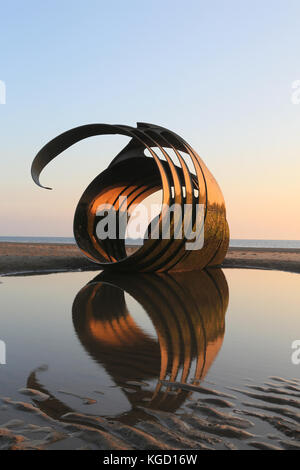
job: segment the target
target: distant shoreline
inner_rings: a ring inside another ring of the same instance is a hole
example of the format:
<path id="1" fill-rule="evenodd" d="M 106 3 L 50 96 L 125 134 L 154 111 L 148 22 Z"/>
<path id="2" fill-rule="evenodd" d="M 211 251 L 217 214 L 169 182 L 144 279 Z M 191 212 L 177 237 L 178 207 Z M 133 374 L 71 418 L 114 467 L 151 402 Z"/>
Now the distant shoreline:
<path id="1" fill-rule="evenodd" d="M 70 244 L 25 243 L 9 242 L 0 242 L 0 275 L 23 275 L 60 272 L 82 270 L 99 270 L 98 264 L 94 263 L 84 256 L 76 245 Z M 246 248 L 230 247 L 221 268 L 266 269 L 277 270 L 300 273 L 300 249 L 294 248 Z"/>
<path id="2" fill-rule="evenodd" d="M 230 239 L 230 248 L 255 248 L 259 249 L 263 248 L 266 249 L 270 248 L 275 249 L 300 249 L 300 240 L 284 240 L 262 239 Z M 74 237 L 49 237 L 15 236 L 0 236 L 0 243 L 4 243 L 47 244 L 62 245 L 60 244 L 76 245 Z M 142 240 L 140 244 L 133 239 L 126 240 L 126 245 L 136 246 L 137 245 L 142 245 Z"/>

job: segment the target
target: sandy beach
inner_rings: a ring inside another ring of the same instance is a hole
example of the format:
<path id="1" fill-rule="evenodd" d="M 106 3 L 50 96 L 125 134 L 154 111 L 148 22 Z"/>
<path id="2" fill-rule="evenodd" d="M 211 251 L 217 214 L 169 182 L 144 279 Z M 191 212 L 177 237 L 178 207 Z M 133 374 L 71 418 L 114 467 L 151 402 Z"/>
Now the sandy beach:
<path id="1" fill-rule="evenodd" d="M 56 272 L 72 270 L 97 270 L 98 268 L 96 264 L 88 260 L 81 252 L 76 245 L 62 244 L 12 243 L 8 242 L 0 243 L 0 275 L 15 274 L 27 274 L 39 272 Z M 300 273 L 300 250 L 296 249 L 237 248 L 230 248 L 224 261 L 221 267 L 228 268 L 273 269 Z"/>

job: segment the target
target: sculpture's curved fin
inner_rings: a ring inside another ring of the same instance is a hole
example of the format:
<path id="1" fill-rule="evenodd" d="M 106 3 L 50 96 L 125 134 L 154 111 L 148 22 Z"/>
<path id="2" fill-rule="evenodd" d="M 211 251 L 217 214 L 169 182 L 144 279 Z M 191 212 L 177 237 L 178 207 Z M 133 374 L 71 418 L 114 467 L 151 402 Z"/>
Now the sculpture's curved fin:
<path id="1" fill-rule="evenodd" d="M 45 186 L 40 183 L 40 175 L 42 171 L 47 165 L 51 161 L 57 156 L 76 143 L 86 138 L 98 135 L 118 134 L 129 135 L 128 130 L 131 128 L 127 126 L 120 126 L 104 124 L 89 124 L 74 128 L 63 133 L 56 137 L 45 145 L 38 153 L 34 159 L 31 168 L 31 174 L 34 181 L 40 187 L 47 189 L 53 189 Z"/>

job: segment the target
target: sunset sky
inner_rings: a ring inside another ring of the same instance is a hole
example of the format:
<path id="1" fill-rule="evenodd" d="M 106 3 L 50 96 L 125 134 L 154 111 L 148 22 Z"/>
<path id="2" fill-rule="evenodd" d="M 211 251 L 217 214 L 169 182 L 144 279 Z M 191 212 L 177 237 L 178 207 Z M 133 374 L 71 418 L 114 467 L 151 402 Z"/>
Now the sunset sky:
<path id="1" fill-rule="evenodd" d="M 115 1 L 89 0 L 85 2 L 62 0 L 44 1 L 20 1 L 1 3 L 0 80 L 6 83 L 6 104 L 0 104 L 0 195 L 0 236 L 71 236 L 74 211 L 81 194 L 94 177 L 105 168 L 129 139 L 115 136 L 91 138 L 78 144 L 54 160 L 40 177 L 42 183 L 53 188 L 51 192 L 37 187 L 30 178 L 30 167 L 34 156 L 43 145 L 57 135 L 75 126 L 90 123 L 135 124 L 138 120 L 162 125 L 178 133 L 195 148 L 216 178 L 223 191 L 232 238 L 300 239 L 300 104 L 293 84 L 300 79 L 300 0 L 214 0 L 210 1 L 192 0 L 141 0 Z"/>

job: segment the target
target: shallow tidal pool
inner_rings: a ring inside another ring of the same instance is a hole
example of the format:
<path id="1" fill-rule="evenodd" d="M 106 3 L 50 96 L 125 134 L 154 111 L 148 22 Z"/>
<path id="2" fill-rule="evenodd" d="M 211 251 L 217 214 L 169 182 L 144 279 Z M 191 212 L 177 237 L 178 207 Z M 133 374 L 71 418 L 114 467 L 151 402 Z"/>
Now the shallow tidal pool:
<path id="1" fill-rule="evenodd" d="M 79 272 L 0 278 L 2 355 L 0 369 L 0 426 L 2 433 L 0 448 L 170 448 L 300 448 L 300 275 L 275 271 L 241 269 L 211 270 L 202 272 L 154 275 L 110 275 L 105 273 Z M 299 340 L 298 352 L 293 346 Z"/>

